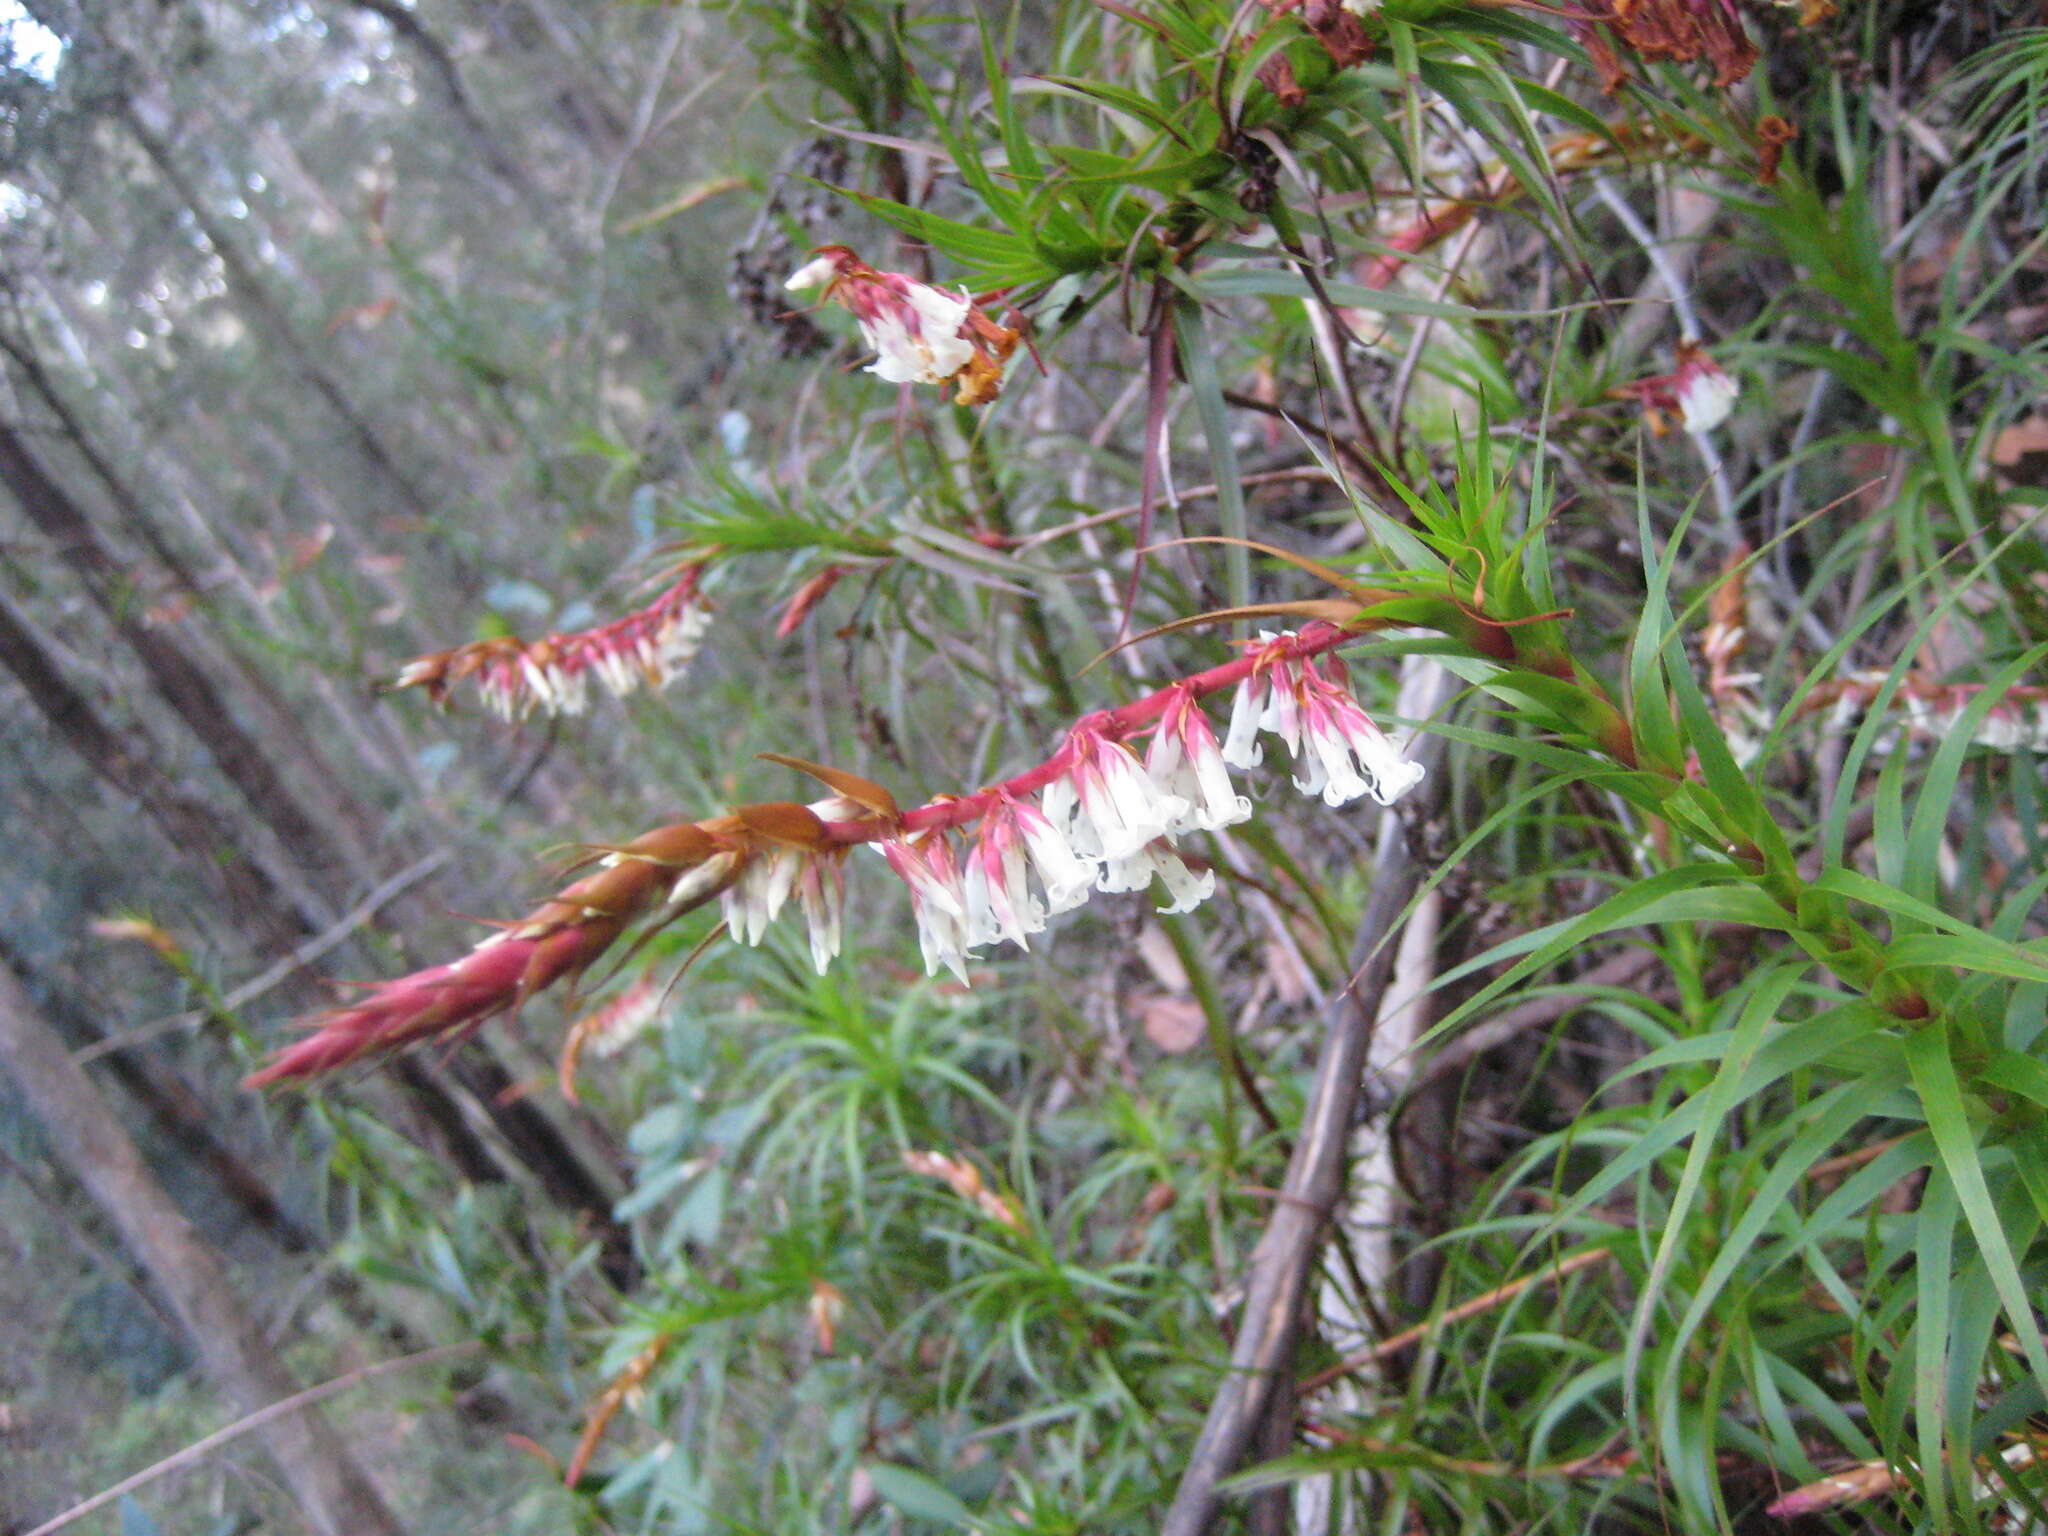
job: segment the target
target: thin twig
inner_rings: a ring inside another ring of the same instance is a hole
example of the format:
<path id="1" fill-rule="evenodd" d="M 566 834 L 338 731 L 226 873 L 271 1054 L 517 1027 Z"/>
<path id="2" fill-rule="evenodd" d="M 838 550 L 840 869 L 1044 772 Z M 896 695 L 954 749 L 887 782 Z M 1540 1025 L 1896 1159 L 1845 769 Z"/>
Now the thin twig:
<path id="1" fill-rule="evenodd" d="M 380 884 L 330 927 L 248 981 L 224 995 L 213 1013 L 233 1013 L 344 943 L 382 907 L 447 864 L 454 854 L 444 847 L 426 855 Z M 122 1034 L 104 1038 L 73 1052 L 73 1059 L 82 1065 L 119 1050 L 148 1041 L 178 1029 L 195 1027 L 210 1015 L 207 1010 L 190 1010 L 148 1022 Z"/>
<path id="2" fill-rule="evenodd" d="M 1302 1126 L 1275 1206 L 1252 1258 L 1229 1370 L 1219 1384 L 1161 1530 L 1161 1536 L 1205 1536 L 1220 1506 L 1219 1483 L 1235 1471 L 1268 1413 L 1277 1384 L 1287 1375 L 1297 1339 L 1306 1284 L 1322 1236 L 1340 1199 L 1353 1115 L 1360 1097 L 1370 1037 L 1395 956 L 1394 938 L 1425 870 L 1409 847 L 1406 823 L 1392 810 L 1382 813 L 1373 890 L 1351 949 L 1352 982 L 1333 998 L 1325 1016 L 1325 1036 Z M 1427 815 L 1442 775 L 1431 775 L 1421 813 Z"/>
<path id="3" fill-rule="evenodd" d="M 1663 956 L 1651 948 L 1632 948 L 1609 958 L 1582 975 L 1540 996 L 1526 999 L 1450 1041 L 1417 1070 L 1408 1087 L 1411 1096 L 1464 1070 L 1473 1060 L 1525 1031 L 1548 1025 L 1583 1006 L 1589 996 L 1601 991 L 1631 987 L 1663 962 Z"/>
<path id="4" fill-rule="evenodd" d="M 1600 1248 L 1576 1254 L 1540 1272 L 1505 1283 L 1425 1321 L 1387 1337 L 1300 1382 L 1297 1394 L 1304 1397 L 1330 1384 L 1338 1378 L 1371 1363 L 1406 1350 L 1445 1327 L 1483 1313 L 1517 1297 L 1532 1286 L 1560 1280 L 1613 1256 L 1610 1249 Z"/>
<path id="5" fill-rule="evenodd" d="M 1015 551 L 1021 553 L 1078 533 L 1136 515 L 1141 509 L 1141 504 L 1134 503 L 1100 512 L 1066 523 L 1019 537 L 1013 546 Z M 1332 476 L 1321 466 L 1301 466 L 1292 468 L 1245 474 L 1239 482 L 1247 487 L 1294 482 L 1328 482 Z M 1211 497 L 1217 494 L 1219 487 L 1213 483 L 1178 490 L 1176 499 L 1183 501 Z"/>
<path id="6" fill-rule="evenodd" d="M 271 1404 L 245 1416 L 76 1505 L 27 1532 L 25 1536 L 48 1536 L 159 1478 L 205 1458 L 224 1445 L 279 1418 L 302 1410 L 368 1380 L 406 1368 L 471 1353 L 485 1346 L 483 1339 L 470 1339 L 363 1366 Z"/>

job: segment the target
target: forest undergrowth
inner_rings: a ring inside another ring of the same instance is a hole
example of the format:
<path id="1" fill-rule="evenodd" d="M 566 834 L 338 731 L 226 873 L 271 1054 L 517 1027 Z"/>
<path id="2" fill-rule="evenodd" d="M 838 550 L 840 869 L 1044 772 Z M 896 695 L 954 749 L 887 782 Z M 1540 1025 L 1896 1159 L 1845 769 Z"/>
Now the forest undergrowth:
<path id="1" fill-rule="evenodd" d="M 654 240 L 724 208 L 733 341 L 715 377 L 644 432 L 576 438 L 578 525 L 627 566 L 528 637 L 428 597 L 442 640 L 384 673 L 408 732 L 592 739 L 615 797 L 562 795 L 544 820 L 559 860 L 518 897 L 510 800 L 487 814 L 494 926 L 402 958 L 291 1029 L 164 937 L 217 1041 L 319 1158 L 330 1266 L 401 1309 L 413 1345 L 482 1341 L 467 1370 L 521 1403 L 495 1527 L 663 1532 L 2022 1532 L 2048 1529 L 2048 815 L 2048 544 L 2048 35 L 2037 5 L 1802 0 L 1101 1 L 1003 9 L 839 1 L 683 9 L 742 40 L 750 138 L 626 237 Z M 546 1101 L 623 1172 L 613 1199 L 480 1180 L 369 1097 L 385 1073 L 484 1051 L 519 1069 L 502 1102 Z M 557 585 L 548 538 L 469 551 L 488 570 Z M 481 1528 L 426 1507 L 418 1529 Z"/>

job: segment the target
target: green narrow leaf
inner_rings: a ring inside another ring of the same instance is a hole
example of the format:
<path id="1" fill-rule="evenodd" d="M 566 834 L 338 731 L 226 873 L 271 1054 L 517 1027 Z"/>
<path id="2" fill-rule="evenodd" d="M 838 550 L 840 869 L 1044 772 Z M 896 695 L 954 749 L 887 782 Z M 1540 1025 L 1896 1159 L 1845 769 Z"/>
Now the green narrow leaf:
<path id="1" fill-rule="evenodd" d="M 2048 982 L 2048 956 L 1977 932 L 1965 934 L 1913 934 L 1895 940 L 1883 950 L 1890 964 L 1900 967 L 1927 966 L 1947 966 L 2034 982 Z"/>
<path id="2" fill-rule="evenodd" d="M 2048 1391 L 2048 1351 L 2033 1320 L 2032 1307 L 1984 1176 L 1980 1153 L 1956 1077 L 1946 1030 L 1927 1026 L 1907 1034 L 1905 1055 L 1940 1157 L 1988 1269 L 2038 1385 Z"/>
<path id="3" fill-rule="evenodd" d="M 1701 1099 L 1700 1128 L 1694 1137 L 1664 1221 L 1661 1237 L 1643 1286 L 1626 1347 L 1624 1377 L 1630 1414 L 1635 1412 L 1635 1383 L 1654 1314 L 1666 1290 L 1665 1282 L 1680 1243 L 1688 1235 L 1688 1221 L 1723 1121 L 1735 1105 L 1738 1086 L 1782 1005 L 1809 966 L 1802 962 L 1781 963 L 1753 979 L 1718 1072 Z M 1682 1359 L 1682 1350 L 1674 1351 L 1671 1368 L 1675 1370 Z M 1687 1331 L 1681 1326 L 1681 1347 Z"/>
<path id="4" fill-rule="evenodd" d="M 973 1528 L 978 1524 L 971 1509 L 941 1483 L 922 1473 L 893 1463 L 871 1461 L 865 1467 L 876 1493 L 891 1506 L 914 1518 Z"/>
<path id="5" fill-rule="evenodd" d="M 1175 304 L 1173 317 L 1182 364 L 1194 399 L 1211 460 L 1221 532 L 1225 537 L 1241 541 L 1247 537 L 1247 516 L 1229 416 L 1223 400 L 1214 351 L 1199 302 L 1185 298 Z M 1241 542 L 1226 547 L 1226 592 L 1232 607 L 1250 603 L 1249 552 Z"/>
<path id="6" fill-rule="evenodd" d="M 1930 761 L 1915 807 L 1906 847 L 1907 887 L 1910 893 L 1930 900 L 1939 890 L 1939 850 L 1965 756 L 1989 711 L 2018 680 L 2048 656 L 2048 646 L 2037 646 L 1996 672 L 1969 703 Z"/>
<path id="7" fill-rule="evenodd" d="M 1979 1079 L 1989 1085 L 2017 1095 L 2043 1108 L 2048 1108 L 2048 1065 L 2033 1057 L 2007 1051 L 1994 1056 L 1978 1073 Z"/>

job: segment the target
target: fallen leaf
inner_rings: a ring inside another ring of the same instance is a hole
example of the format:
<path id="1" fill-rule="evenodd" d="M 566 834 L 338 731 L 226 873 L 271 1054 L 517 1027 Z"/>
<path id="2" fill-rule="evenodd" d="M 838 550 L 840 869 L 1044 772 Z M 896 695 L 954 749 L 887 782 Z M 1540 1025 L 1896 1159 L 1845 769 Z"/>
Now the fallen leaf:
<path id="1" fill-rule="evenodd" d="M 1206 1021 L 1199 1005 L 1192 998 L 1154 995 L 1139 1004 L 1139 1013 L 1143 1032 L 1155 1047 L 1169 1054 L 1181 1054 L 1196 1047 L 1204 1038 Z"/>
<path id="2" fill-rule="evenodd" d="M 1993 439 L 1990 450 L 1991 463 L 2007 478 L 2023 485 L 2048 486 L 2048 416 L 2035 413 L 2005 428 Z"/>

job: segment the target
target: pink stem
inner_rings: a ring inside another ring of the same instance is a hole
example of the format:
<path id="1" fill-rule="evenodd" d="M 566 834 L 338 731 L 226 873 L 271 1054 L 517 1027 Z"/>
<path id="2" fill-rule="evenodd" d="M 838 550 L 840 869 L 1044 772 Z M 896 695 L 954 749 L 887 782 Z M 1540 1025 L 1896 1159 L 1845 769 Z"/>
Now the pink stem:
<path id="1" fill-rule="evenodd" d="M 1244 656 L 1180 680 L 1123 705 L 1083 717 L 1074 728 L 1085 725 L 1114 741 L 1135 735 L 1163 714 L 1175 695 L 1184 691 L 1198 699 L 1241 684 L 1258 670 L 1284 659 L 1308 659 L 1357 638 L 1360 632 L 1315 620 L 1298 632 L 1273 641 L 1253 643 Z M 1064 743 L 1051 757 L 1017 775 L 970 795 L 939 799 L 905 812 L 898 825 L 871 821 L 838 821 L 824 824 L 833 841 L 846 845 L 883 839 L 904 832 L 947 830 L 971 824 L 991 812 L 1005 797 L 1018 798 L 1041 790 L 1070 770 L 1073 747 Z"/>

